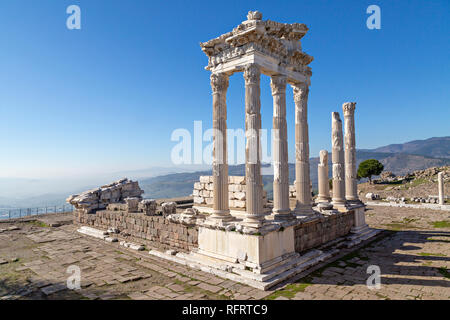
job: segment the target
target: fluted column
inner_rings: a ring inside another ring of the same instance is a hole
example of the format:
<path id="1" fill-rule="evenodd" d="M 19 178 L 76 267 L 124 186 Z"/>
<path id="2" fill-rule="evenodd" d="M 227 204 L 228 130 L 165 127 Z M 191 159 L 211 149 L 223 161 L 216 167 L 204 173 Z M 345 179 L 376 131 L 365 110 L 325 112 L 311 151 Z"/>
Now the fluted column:
<path id="1" fill-rule="evenodd" d="M 296 202 L 295 213 L 298 215 L 313 213 L 312 208 L 312 199 L 310 189 L 310 178 L 309 155 L 309 141 L 307 115 L 307 105 L 309 89 L 305 83 L 293 85 L 295 108 L 295 148 L 296 154 L 295 161 L 296 181 L 295 185 L 296 189 Z"/>
<path id="2" fill-rule="evenodd" d="M 341 206 L 345 205 L 345 193 L 344 170 L 344 154 L 343 145 L 342 126 L 342 122 L 338 112 L 332 112 L 332 160 L 333 182 L 333 193 L 332 201 L 333 205 Z"/>
<path id="3" fill-rule="evenodd" d="M 275 219 L 287 219 L 292 217 L 289 205 L 289 179 L 288 156 L 287 130 L 286 115 L 286 76 L 280 75 L 275 75 L 271 77 L 271 86 L 273 98 L 273 128 L 274 132 L 273 139 L 273 160 L 274 170 L 273 193 L 273 214 Z"/>
<path id="4" fill-rule="evenodd" d="M 318 192 L 317 202 L 321 203 L 322 202 L 326 202 L 326 203 L 330 202 L 331 198 L 330 199 L 329 184 L 329 178 L 328 155 L 328 151 L 326 150 L 321 150 L 320 153 L 320 161 L 318 165 Z"/>
<path id="5" fill-rule="evenodd" d="M 229 210 L 228 183 L 227 145 L 227 126 L 226 122 L 227 118 L 226 95 L 228 84 L 228 76 L 221 73 L 212 73 L 210 78 L 213 98 L 213 161 L 212 166 L 213 188 L 213 213 L 210 218 L 218 220 L 227 221 L 232 219 Z"/>
<path id="6" fill-rule="evenodd" d="M 260 101 L 260 70 L 258 66 L 254 64 L 246 65 L 244 70 L 245 88 L 245 110 L 246 114 L 245 118 L 246 136 L 246 217 L 243 223 L 251 227 L 260 227 L 263 223 L 264 219 L 263 204 L 263 188 L 261 172 L 261 156 L 260 133 L 261 126 Z"/>
<path id="7" fill-rule="evenodd" d="M 352 202 L 359 202 L 359 198 L 357 193 L 356 164 L 356 155 L 355 132 L 355 126 L 354 115 L 356 103 L 354 102 L 347 102 L 343 104 L 343 108 L 345 123 L 345 197 L 347 201 Z"/>
<path id="8" fill-rule="evenodd" d="M 439 203 L 440 205 L 444 205 L 445 204 L 444 191 L 444 181 L 443 177 L 444 173 L 443 172 L 439 172 L 438 175 L 438 193 Z"/>

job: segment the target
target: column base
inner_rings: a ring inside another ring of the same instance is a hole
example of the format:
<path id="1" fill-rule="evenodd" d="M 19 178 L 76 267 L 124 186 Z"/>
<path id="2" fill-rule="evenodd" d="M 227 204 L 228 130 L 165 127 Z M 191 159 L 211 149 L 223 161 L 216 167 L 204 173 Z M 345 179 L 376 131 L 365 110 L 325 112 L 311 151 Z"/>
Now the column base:
<path id="1" fill-rule="evenodd" d="M 229 210 L 214 210 L 212 214 L 208 216 L 205 222 L 205 223 L 215 225 L 222 225 L 227 223 L 228 222 L 235 220 L 235 218 L 231 215 Z"/>
<path id="2" fill-rule="evenodd" d="M 346 198 L 347 202 L 351 204 L 358 204 L 362 203 L 360 199 L 358 198 Z"/>
<path id="3" fill-rule="evenodd" d="M 284 221 L 293 219 L 294 217 L 290 209 L 276 210 L 274 209 L 272 212 L 272 216 L 274 221 Z"/>
<path id="4" fill-rule="evenodd" d="M 258 229 L 262 227 L 264 225 L 265 221 L 265 214 L 260 214 L 256 215 L 247 215 L 247 217 L 243 219 L 242 225 L 248 228 L 254 229 Z"/>
<path id="5" fill-rule="evenodd" d="M 320 210 L 330 210 L 334 207 L 333 206 L 331 202 L 320 202 L 317 204 L 317 208 Z"/>
<path id="6" fill-rule="evenodd" d="M 330 203 L 331 201 L 331 197 L 322 197 L 318 196 L 315 202 L 318 203 Z"/>
<path id="7" fill-rule="evenodd" d="M 295 216 L 302 216 L 313 215 L 314 213 L 314 212 L 311 205 L 299 204 L 297 204 L 296 207 L 293 212 Z"/>

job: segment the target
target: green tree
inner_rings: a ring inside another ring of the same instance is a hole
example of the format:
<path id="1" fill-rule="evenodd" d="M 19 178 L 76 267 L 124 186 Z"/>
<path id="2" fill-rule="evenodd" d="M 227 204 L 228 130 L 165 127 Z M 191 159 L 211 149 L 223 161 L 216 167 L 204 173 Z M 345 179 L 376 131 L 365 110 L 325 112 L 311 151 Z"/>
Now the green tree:
<path id="1" fill-rule="evenodd" d="M 369 159 L 360 163 L 358 168 L 357 175 L 360 177 L 369 179 L 369 183 L 372 184 L 372 180 L 371 179 L 372 175 L 379 175 L 383 171 L 384 167 L 378 160 L 374 159 Z"/>

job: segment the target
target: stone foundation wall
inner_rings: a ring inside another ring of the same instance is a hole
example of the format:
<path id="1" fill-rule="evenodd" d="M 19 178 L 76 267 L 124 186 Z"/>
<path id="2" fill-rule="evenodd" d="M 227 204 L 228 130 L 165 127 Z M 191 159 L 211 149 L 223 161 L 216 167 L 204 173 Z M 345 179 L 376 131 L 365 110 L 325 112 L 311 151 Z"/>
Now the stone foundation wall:
<path id="1" fill-rule="evenodd" d="M 329 216 L 303 223 L 295 227 L 294 233 L 295 241 L 295 252 L 302 252 L 321 245 L 340 237 L 344 236 L 350 232 L 350 230 L 354 225 L 354 211 L 348 211 L 350 212 L 341 213 Z"/>
<path id="2" fill-rule="evenodd" d="M 80 210 L 74 210 L 74 217 L 75 223 L 101 229 L 105 231 L 110 228 L 116 228 L 121 232 L 116 236 L 120 239 L 149 245 L 165 249 L 175 249 L 184 251 L 188 251 L 198 247 L 198 227 L 170 221 L 164 217 L 159 215 L 148 216 L 143 213 L 130 213 L 123 211 L 98 211 L 94 214 L 88 214 Z"/>
<path id="3" fill-rule="evenodd" d="M 239 208 L 246 209 L 246 184 L 244 176 L 229 176 L 229 208 Z M 195 183 L 194 184 L 193 196 L 194 198 L 194 205 L 213 205 L 213 181 L 212 176 L 200 176 L 200 181 Z M 263 190 L 264 198 L 263 196 L 264 206 L 267 202 L 267 192 Z"/>

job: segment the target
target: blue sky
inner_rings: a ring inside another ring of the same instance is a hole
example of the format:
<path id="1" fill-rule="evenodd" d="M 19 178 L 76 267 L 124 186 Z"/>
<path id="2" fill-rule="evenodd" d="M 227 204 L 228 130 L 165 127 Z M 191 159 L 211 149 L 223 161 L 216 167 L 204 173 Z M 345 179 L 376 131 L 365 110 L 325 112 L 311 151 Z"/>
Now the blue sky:
<path id="1" fill-rule="evenodd" d="M 263 13 L 263 18 L 286 23 L 303 22 L 311 29 L 302 40 L 303 50 L 314 57 L 309 102 L 310 154 L 316 157 L 320 149 L 330 149 L 331 111 L 341 111 L 342 102 L 357 101 L 356 122 L 357 148 L 368 148 L 449 134 L 450 68 L 449 61 L 450 1 L 225 1 L 151 1 L 1 0 L 0 5 L 0 147 L 3 152 L 0 158 L 0 177 L 86 176 L 108 172 L 139 169 L 155 166 L 170 166 L 170 151 L 176 143 L 169 140 L 174 129 L 183 128 L 193 131 L 193 121 L 202 120 L 204 129 L 211 127 L 212 113 L 209 74 L 204 68 L 208 61 L 198 44 L 231 30 L 245 19 L 248 11 L 256 9 Z M 244 128 L 244 85 L 241 73 L 231 77 L 228 93 L 228 128 Z M 270 129 L 272 125 L 272 100 L 268 77 L 263 77 L 261 84 L 263 127 Z M 67 30 L 66 25 L 66 7 L 75 3 L 81 7 L 81 30 Z M 381 30 L 369 30 L 366 26 L 366 9 L 371 3 L 381 7 Z M 294 149 L 294 108 L 292 92 L 287 90 L 288 132 L 290 154 Z"/>

